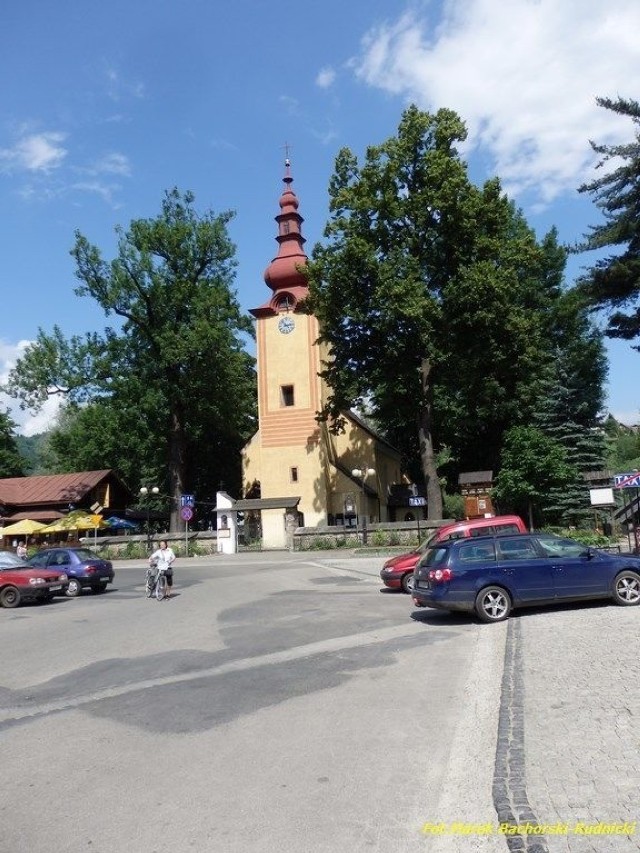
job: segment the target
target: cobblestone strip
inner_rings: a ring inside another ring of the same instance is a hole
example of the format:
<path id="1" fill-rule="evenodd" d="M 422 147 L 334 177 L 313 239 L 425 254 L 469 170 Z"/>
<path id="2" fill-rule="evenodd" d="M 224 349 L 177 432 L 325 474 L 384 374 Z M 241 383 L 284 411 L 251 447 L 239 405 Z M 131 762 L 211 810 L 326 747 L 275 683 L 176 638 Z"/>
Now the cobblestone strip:
<path id="1" fill-rule="evenodd" d="M 529 803 L 526 790 L 524 719 L 524 695 L 522 637 L 521 625 L 519 619 L 510 619 L 508 627 L 502 687 L 493 786 L 493 800 L 499 824 L 507 824 L 511 827 L 529 825 L 536 828 L 540 824 Z M 510 851 L 526 851 L 530 853 L 549 853 L 545 836 L 525 833 L 505 834 L 505 838 Z"/>

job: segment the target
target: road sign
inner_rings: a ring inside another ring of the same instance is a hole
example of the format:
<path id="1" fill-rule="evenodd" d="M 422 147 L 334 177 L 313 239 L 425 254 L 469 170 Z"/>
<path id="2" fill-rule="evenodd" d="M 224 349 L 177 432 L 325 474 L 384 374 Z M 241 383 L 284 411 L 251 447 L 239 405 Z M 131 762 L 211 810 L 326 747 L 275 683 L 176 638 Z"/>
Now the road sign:
<path id="1" fill-rule="evenodd" d="M 183 506 L 180 513 L 182 520 L 186 521 L 190 521 L 193 517 L 194 513 L 192 508 L 189 506 Z"/>
<path id="2" fill-rule="evenodd" d="M 633 488 L 640 488 L 640 471 L 628 472 L 630 473 L 616 474 L 614 477 L 614 485 L 616 489 Z"/>
<path id="3" fill-rule="evenodd" d="M 192 494 L 181 494 L 181 507 L 193 507 L 195 504 L 195 496 Z"/>

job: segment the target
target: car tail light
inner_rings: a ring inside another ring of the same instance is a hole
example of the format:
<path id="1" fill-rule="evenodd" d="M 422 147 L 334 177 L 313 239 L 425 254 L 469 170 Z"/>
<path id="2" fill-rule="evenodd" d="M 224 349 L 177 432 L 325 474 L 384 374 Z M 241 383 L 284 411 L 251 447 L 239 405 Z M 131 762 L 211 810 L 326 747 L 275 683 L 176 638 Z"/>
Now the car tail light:
<path id="1" fill-rule="evenodd" d="M 430 570 L 428 576 L 430 581 L 437 583 L 447 582 L 451 580 L 453 576 L 453 572 L 450 569 L 446 568 L 444 569 L 435 569 Z"/>
<path id="2" fill-rule="evenodd" d="M 86 574 L 90 575 L 95 574 L 98 570 L 99 569 L 95 566 L 87 566 L 85 570 Z"/>

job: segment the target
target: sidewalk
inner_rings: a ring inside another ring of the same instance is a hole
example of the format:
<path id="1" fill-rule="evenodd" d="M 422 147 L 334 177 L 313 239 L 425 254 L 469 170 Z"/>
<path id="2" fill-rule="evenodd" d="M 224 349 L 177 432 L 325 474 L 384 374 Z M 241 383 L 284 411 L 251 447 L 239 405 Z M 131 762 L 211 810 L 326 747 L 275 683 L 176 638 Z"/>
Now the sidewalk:
<path id="1" fill-rule="evenodd" d="M 508 641 L 522 660 L 523 684 L 523 717 L 526 789 L 534 823 L 560 826 L 556 833 L 537 839 L 541 850 L 598 853 L 640 851 L 640 612 L 637 607 L 623 608 L 606 603 L 593 603 L 522 613 L 510 621 Z"/>

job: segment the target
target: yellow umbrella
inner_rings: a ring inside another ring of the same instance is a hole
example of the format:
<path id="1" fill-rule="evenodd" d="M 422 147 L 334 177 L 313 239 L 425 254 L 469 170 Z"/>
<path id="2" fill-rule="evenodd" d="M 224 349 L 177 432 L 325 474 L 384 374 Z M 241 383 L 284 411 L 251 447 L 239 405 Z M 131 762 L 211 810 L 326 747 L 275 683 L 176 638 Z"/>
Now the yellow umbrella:
<path id="1" fill-rule="evenodd" d="M 36 521 L 29 519 L 24 519 L 1 529 L 0 530 L 0 536 L 29 535 L 39 532 L 45 528 L 45 525 Z"/>
<path id="2" fill-rule="evenodd" d="M 70 513 L 66 516 L 41 529 L 39 532 L 43 534 L 68 532 L 72 530 L 89 529 L 99 528 L 107 526 L 101 516 L 87 514 L 79 510 Z"/>

